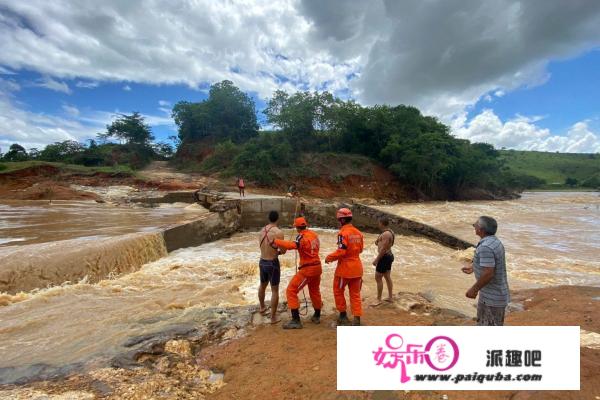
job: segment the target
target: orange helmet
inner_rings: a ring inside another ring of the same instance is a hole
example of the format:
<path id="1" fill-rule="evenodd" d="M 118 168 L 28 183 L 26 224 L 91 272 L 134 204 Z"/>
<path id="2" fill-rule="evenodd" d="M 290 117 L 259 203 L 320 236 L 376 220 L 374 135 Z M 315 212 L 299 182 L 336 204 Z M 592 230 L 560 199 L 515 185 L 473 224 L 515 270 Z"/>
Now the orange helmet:
<path id="1" fill-rule="evenodd" d="M 299 217 L 294 220 L 294 227 L 304 227 L 308 226 L 306 219 L 303 217 Z"/>
<path id="2" fill-rule="evenodd" d="M 346 208 L 342 208 L 338 210 L 336 216 L 337 219 L 348 217 L 352 217 L 352 212 L 350 209 Z"/>

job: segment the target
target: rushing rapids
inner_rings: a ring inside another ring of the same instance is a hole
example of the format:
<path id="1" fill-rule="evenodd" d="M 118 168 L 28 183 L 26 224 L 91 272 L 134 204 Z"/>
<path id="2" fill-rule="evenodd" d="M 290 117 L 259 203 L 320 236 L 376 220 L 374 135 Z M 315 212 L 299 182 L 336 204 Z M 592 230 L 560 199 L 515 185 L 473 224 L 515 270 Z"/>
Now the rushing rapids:
<path id="1" fill-rule="evenodd" d="M 247 314 L 248 306 L 256 303 L 256 288 L 258 281 L 256 232 L 246 232 L 200 246 L 177 250 L 136 270 L 126 270 L 95 283 L 85 281 L 22 293 L 0 295 L 0 347 L 0 382 L 6 383 L 59 375 L 75 369 L 110 365 L 145 337 L 185 329 L 213 329 L 217 326 L 239 326 L 234 309 Z M 470 225 L 480 214 L 496 216 L 501 226 L 498 234 L 504 241 L 507 249 L 511 289 L 560 284 L 600 285 L 599 266 L 597 259 L 599 238 L 599 205 L 597 193 L 581 194 L 527 194 L 523 199 L 509 202 L 488 202 L 409 204 L 382 207 L 387 211 L 428 223 L 476 242 Z M 393 251 L 397 257 L 392 271 L 396 291 L 420 292 L 440 307 L 453 309 L 470 316 L 474 314 L 473 301 L 465 298 L 464 294 L 474 278 L 460 273 L 461 264 L 470 258 L 472 250 L 457 251 L 423 238 L 398 235 Z M 374 234 L 365 234 L 366 249 L 362 257 L 365 268 L 363 296 L 367 305 L 375 296 L 372 261 L 376 251 Z M 323 313 L 334 313 L 331 286 L 334 265 L 326 265 L 321 286 L 325 304 Z M 284 298 L 284 288 L 294 271 L 294 253 L 282 256 L 282 286 L 279 291 Z M 322 257 L 335 248 L 336 238 L 334 230 L 317 229 L 321 237 Z M 147 251 L 165 254 L 159 242 L 136 242 Z M 295 234 L 287 229 L 286 236 L 290 239 Z M 365 323 L 368 319 L 371 309 L 366 308 Z"/>
<path id="2" fill-rule="evenodd" d="M 64 201 L 51 203 L 34 201 L 26 203 L 0 203 L 0 292 L 15 293 L 61 284 L 67 281 L 76 282 L 84 278 L 91 282 L 96 282 L 106 277 L 135 271 L 145 264 L 165 256 L 167 252 L 162 236 L 158 233 L 159 227 L 189 221 L 207 215 L 207 210 L 197 205 L 172 205 L 154 208 L 114 206 L 92 202 L 70 202 Z"/>
<path id="3" fill-rule="evenodd" d="M 401 204 L 379 208 L 422 222 L 472 241 L 476 241 L 471 224 L 481 215 L 489 215 L 497 219 L 499 226 L 497 235 L 503 240 L 506 249 L 509 272 L 515 287 L 535 287 L 559 285 L 581 285 L 600 286 L 600 196 L 596 191 L 586 193 L 526 193 L 518 200 L 495 202 L 443 202 L 416 204 Z"/>
<path id="4" fill-rule="evenodd" d="M 12 305 L 0 308 L 0 347 L 3 357 L 0 363 L 0 379 L 6 381 L 21 379 L 37 372 L 40 365 L 56 367 L 57 372 L 66 366 L 106 364 L 118 354 L 128 351 L 126 344 L 131 338 L 168 330 L 174 326 L 199 322 L 204 310 L 252 304 L 256 302 L 257 266 L 258 253 L 255 233 L 240 233 L 233 237 L 191 248 L 178 250 L 159 260 L 145 265 L 137 271 L 93 284 L 83 282 L 40 290 L 4 299 Z M 443 265 L 453 272 L 452 276 L 444 278 L 443 282 L 454 281 L 451 285 L 466 288 L 467 284 L 460 274 L 460 263 L 456 256 L 457 252 L 426 240 L 412 237 L 401 237 L 395 249 L 398 256 L 397 289 L 412 290 L 433 289 L 424 281 L 433 277 L 431 273 Z M 366 239 L 369 246 L 364 254 L 366 268 L 365 285 L 368 294 L 373 292 L 372 271 L 369 260 L 375 256 L 374 235 L 367 234 Z M 334 265 L 325 266 L 322 287 L 326 313 L 333 312 L 333 301 L 330 289 Z M 323 253 L 335 250 L 336 238 L 334 230 L 320 230 Z M 282 256 L 282 282 L 284 286 L 294 272 L 294 254 Z M 459 298 L 451 299 L 452 290 L 440 291 L 439 298 L 448 298 L 448 305 L 469 310 L 469 303 Z M 416 279 L 407 279 L 405 275 L 415 273 Z M 293 233 L 289 230 L 286 236 L 291 237 Z"/>

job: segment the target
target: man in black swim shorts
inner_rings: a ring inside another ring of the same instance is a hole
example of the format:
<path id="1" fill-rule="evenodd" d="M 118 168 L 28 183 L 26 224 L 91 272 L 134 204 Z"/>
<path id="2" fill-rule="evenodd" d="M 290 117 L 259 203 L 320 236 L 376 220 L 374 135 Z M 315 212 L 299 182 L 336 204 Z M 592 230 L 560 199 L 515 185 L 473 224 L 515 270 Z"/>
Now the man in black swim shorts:
<path id="1" fill-rule="evenodd" d="M 267 308 L 265 304 L 265 295 L 267 286 L 271 285 L 271 323 L 275 324 L 280 321 L 277 315 L 277 310 L 279 298 L 278 288 L 280 280 L 280 265 L 278 255 L 286 252 L 277 248 L 274 244 L 275 239 L 284 239 L 283 231 L 279 229 L 277 224 L 279 216 L 277 211 L 271 211 L 268 216 L 270 222 L 260 231 L 259 238 L 259 245 L 261 253 L 261 257 L 259 262 L 260 278 L 260 283 L 258 291 L 258 295 L 260 306 L 260 312 L 263 314 L 267 312 Z"/>
<path id="2" fill-rule="evenodd" d="M 375 243 L 378 248 L 378 254 L 372 264 L 376 267 L 375 278 L 377 285 L 377 301 L 370 305 L 375 307 L 382 304 L 383 282 L 384 278 L 386 282 L 388 291 L 388 297 L 384 300 L 387 302 L 393 302 L 393 285 L 391 277 L 391 272 L 392 264 L 394 260 L 394 256 L 392 252 L 392 247 L 394 244 L 395 237 L 394 233 L 389 227 L 389 220 L 384 217 L 379 220 L 379 227 L 382 232 Z"/>

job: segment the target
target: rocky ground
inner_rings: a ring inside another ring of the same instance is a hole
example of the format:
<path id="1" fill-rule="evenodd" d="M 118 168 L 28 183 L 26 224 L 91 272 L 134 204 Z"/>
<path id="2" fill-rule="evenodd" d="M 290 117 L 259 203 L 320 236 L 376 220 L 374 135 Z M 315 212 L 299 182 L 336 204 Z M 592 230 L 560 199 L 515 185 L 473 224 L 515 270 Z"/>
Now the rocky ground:
<path id="1" fill-rule="evenodd" d="M 134 353 L 124 356 L 114 368 L 103 368 L 51 380 L 39 381 L 20 386 L 5 386 L 0 392 L 0 398 L 17 399 L 203 399 L 262 399 L 266 398 L 289 399 L 559 399 L 598 399 L 600 395 L 600 310 L 600 288 L 567 286 L 523 291 L 514 294 L 517 311 L 508 314 L 507 325 L 580 325 L 583 331 L 581 353 L 581 391 L 495 392 L 394 392 L 388 391 L 336 392 L 336 333 L 333 314 L 326 315 L 319 326 L 305 322 L 305 329 L 297 331 L 283 331 L 279 325 L 272 326 L 264 323 L 262 317 L 248 309 L 246 314 L 236 314 L 213 322 L 210 335 L 187 334 L 183 331 L 141 339 L 147 343 Z M 435 308 L 421 296 L 407 293 L 397 293 L 394 304 L 367 310 L 363 319 L 367 325 L 471 325 L 475 322 L 452 311 Z"/>

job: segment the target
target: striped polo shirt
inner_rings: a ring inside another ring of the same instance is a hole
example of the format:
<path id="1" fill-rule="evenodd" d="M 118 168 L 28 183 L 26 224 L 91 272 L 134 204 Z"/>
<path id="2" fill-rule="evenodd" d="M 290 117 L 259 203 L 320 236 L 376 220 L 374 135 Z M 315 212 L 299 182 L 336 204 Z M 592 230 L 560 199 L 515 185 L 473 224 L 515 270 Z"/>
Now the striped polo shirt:
<path id="1" fill-rule="evenodd" d="M 494 234 L 481 239 L 476 248 L 473 263 L 474 272 L 476 279 L 480 278 L 483 267 L 494 267 L 494 275 L 492 280 L 479 291 L 479 302 L 489 306 L 498 307 L 502 307 L 506 306 L 510 300 L 509 288 L 508 286 L 504 246 L 501 242 Z"/>

